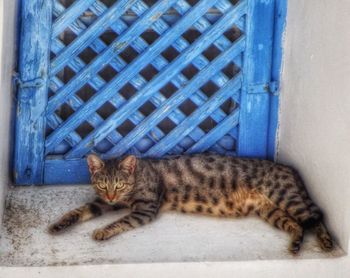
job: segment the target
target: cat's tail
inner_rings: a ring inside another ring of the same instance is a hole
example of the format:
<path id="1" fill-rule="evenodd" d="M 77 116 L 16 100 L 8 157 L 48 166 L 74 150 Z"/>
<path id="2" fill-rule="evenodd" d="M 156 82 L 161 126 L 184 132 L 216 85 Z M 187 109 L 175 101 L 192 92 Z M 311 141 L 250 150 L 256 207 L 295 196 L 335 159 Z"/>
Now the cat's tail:
<path id="1" fill-rule="evenodd" d="M 281 183 L 276 179 L 272 179 L 268 181 L 271 184 L 266 183 L 266 191 L 264 192 L 269 199 L 278 207 L 285 211 L 304 229 L 308 229 L 316 227 L 318 223 L 322 222 L 323 216 L 321 211 L 318 207 L 311 199 L 308 194 L 306 190 L 303 182 L 298 172 L 290 167 L 288 167 L 288 176 L 284 179 L 287 180 L 281 187 Z"/>
<path id="2" fill-rule="evenodd" d="M 292 169 L 294 181 L 298 189 L 300 197 L 298 199 L 295 206 L 292 205 L 288 210 L 288 213 L 299 222 L 304 229 L 308 229 L 316 227 L 323 219 L 323 215 L 320 209 L 310 198 L 303 181 L 299 174 L 296 170 Z"/>
<path id="3" fill-rule="evenodd" d="M 286 209 L 289 215 L 293 218 L 302 226 L 304 230 L 306 230 L 314 228 L 320 223 L 323 221 L 323 215 L 321 211 L 318 207 L 318 206 L 313 203 L 311 199 L 304 200 L 306 199 L 303 198 L 294 198 L 292 201 L 287 204 Z"/>

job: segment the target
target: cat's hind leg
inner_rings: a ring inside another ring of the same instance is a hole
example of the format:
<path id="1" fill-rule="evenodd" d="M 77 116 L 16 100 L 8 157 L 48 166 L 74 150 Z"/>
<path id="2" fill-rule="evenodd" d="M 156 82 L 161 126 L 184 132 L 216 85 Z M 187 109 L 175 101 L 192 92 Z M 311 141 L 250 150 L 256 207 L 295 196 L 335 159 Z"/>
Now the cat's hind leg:
<path id="1" fill-rule="evenodd" d="M 310 230 L 315 232 L 320 246 L 324 251 L 329 251 L 333 250 L 333 240 L 325 225 L 323 221 L 323 215 L 321 211 L 317 205 L 309 198 L 306 192 L 301 192 L 300 196 L 294 196 L 294 198 L 287 201 L 286 206 L 281 208 L 285 208 L 289 215 L 291 215 L 302 226 L 304 230 Z"/>
<path id="2" fill-rule="evenodd" d="M 56 234 L 61 232 L 65 230 L 75 224 L 86 221 L 99 216 L 105 212 L 114 209 L 114 207 L 108 205 L 97 199 L 94 202 L 88 203 L 80 207 L 68 212 L 61 217 L 58 221 L 49 226 L 48 232 L 52 234 Z"/>
<path id="3" fill-rule="evenodd" d="M 333 240 L 325 225 L 321 220 L 316 226 L 315 229 L 317 238 L 320 246 L 324 251 L 328 252 L 332 251 L 334 247 Z"/>
<path id="4" fill-rule="evenodd" d="M 256 211 L 259 216 L 272 225 L 284 231 L 288 232 L 291 236 L 291 242 L 289 247 L 289 251 L 296 255 L 300 249 L 301 245 L 303 241 L 303 229 L 293 218 L 289 216 L 287 212 L 277 207 L 269 201 L 265 201 Z"/>

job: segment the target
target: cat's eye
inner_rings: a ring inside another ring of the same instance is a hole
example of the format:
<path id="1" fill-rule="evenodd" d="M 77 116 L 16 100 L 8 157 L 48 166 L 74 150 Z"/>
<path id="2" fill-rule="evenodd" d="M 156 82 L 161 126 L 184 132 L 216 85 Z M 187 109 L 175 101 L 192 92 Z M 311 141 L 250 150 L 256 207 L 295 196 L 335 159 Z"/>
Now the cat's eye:
<path id="1" fill-rule="evenodd" d="M 116 189 L 123 189 L 124 188 L 126 184 L 121 182 L 117 182 L 119 183 L 116 183 Z"/>
<path id="2" fill-rule="evenodd" d="M 101 190 L 102 190 L 106 189 L 106 185 L 104 184 L 97 184 L 97 188 Z"/>

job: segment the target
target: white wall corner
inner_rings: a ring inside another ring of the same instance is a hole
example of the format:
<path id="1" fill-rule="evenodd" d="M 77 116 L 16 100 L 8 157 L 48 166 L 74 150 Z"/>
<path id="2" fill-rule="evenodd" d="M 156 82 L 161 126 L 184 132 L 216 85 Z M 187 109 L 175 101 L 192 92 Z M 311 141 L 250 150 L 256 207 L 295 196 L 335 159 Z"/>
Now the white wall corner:
<path id="1" fill-rule="evenodd" d="M 350 70 L 350 33 L 348 29 L 350 22 L 350 1 L 346 0 L 333 1 L 301 0 L 293 0 L 288 2 L 288 9 L 286 35 L 284 46 L 284 64 L 282 74 L 278 139 L 278 161 L 295 166 L 300 171 L 313 198 L 325 213 L 327 222 L 342 247 L 347 251 L 350 245 L 350 181 L 349 177 L 350 169 L 350 123 L 349 119 L 350 107 L 350 86 L 349 82 Z"/>

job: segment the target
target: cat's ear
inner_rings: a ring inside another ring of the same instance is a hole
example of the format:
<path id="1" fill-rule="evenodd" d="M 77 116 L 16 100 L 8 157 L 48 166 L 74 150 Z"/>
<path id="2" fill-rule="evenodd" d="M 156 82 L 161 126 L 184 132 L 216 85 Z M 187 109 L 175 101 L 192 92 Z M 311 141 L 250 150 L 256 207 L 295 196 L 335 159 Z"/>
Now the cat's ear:
<path id="1" fill-rule="evenodd" d="M 126 157 L 119 163 L 119 170 L 120 168 L 123 172 L 124 171 L 130 175 L 133 174 L 136 168 L 136 162 L 137 160 L 135 156 L 131 155 L 130 155 Z"/>
<path id="2" fill-rule="evenodd" d="M 104 162 L 97 156 L 93 154 L 90 154 L 87 158 L 88 167 L 91 174 L 93 175 L 100 171 L 104 166 Z"/>

